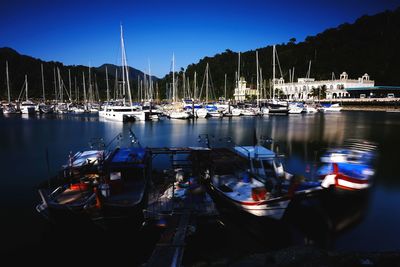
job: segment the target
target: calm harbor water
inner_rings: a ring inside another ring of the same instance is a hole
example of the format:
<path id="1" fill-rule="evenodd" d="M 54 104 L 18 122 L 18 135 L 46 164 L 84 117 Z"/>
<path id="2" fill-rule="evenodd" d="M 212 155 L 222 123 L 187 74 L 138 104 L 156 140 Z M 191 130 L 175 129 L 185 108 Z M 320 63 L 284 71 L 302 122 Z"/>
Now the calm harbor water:
<path id="1" fill-rule="evenodd" d="M 88 148 L 88 143 L 92 138 L 101 137 L 107 142 L 120 133 L 127 136 L 131 128 L 143 146 L 155 147 L 176 146 L 199 146 L 198 138 L 199 134 L 208 134 L 211 144 L 216 143 L 222 138 L 231 137 L 235 143 L 243 145 L 252 144 L 254 128 L 258 134 L 272 138 L 274 147 L 279 146 L 279 151 L 286 155 L 285 166 L 291 172 L 311 176 L 313 171 L 313 163 L 323 149 L 342 144 L 345 139 L 352 138 L 364 139 L 378 143 L 379 151 L 376 179 L 365 208 L 360 214 L 350 214 L 349 218 L 357 216 L 356 224 L 334 237 L 332 248 L 339 250 L 376 251 L 400 249 L 399 229 L 400 215 L 397 208 L 400 201 L 400 181 L 398 175 L 397 159 L 400 148 L 400 113 L 370 112 L 358 112 L 354 111 L 335 114 L 318 114 L 281 116 L 197 119 L 188 121 L 168 120 L 140 123 L 123 123 L 103 121 L 95 115 L 35 116 L 31 117 L 17 116 L 0 116 L 0 160 L 1 172 L 0 203 L 2 212 L 1 221 L 1 252 L 6 253 L 19 254 L 33 249 L 38 250 L 46 245 L 43 236 L 47 226 L 34 209 L 39 200 L 39 196 L 36 190 L 37 185 L 55 173 L 66 161 L 70 151 L 74 152 L 83 148 Z M 48 153 L 48 164 L 45 158 Z"/>

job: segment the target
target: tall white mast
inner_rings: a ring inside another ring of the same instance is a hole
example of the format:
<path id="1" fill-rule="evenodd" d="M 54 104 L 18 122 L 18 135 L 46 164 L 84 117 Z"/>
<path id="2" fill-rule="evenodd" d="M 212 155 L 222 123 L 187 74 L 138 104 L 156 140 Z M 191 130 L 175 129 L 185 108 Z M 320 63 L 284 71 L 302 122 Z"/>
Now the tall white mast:
<path id="1" fill-rule="evenodd" d="M 122 56 L 123 78 L 123 84 L 124 106 L 125 104 L 125 75 L 126 77 L 126 85 L 127 85 L 126 89 L 128 94 L 130 106 L 132 107 L 132 101 L 130 88 L 129 77 L 129 70 L 127 62 L 125 48 L 123 34 L 122 24 L 120 25 L 121 31 L 121 44 Z"/>
<path id="2" fill-rule="evenodd" d="M 93 96 L 93 92 L 91 78 L 91 67 L 89 63 L 88 76 L 89 76 L 88 79 L 88 101 L 91 105 L 92 104 Z"/>
<path id="3" fill-rule="evenodd" d="M 77 86 L 77 79 L 75 75 L 74 76 L 74 80 L 75 96 L 75 102 L 78 103 L 79 101 L 79 90 Z"/>
<path id="4" fill-rule="evenodd" d="M 110 100 L 110 96 L 109 87 L 108 72 L 107 65 L 106 68 L 106 82 L 107 98 L 107 104 Z"/>
<path id="5" fill-rule="evenodd" d="M 10 89 L 9 84 L 9 80 L 8 65 L 8 61 L 6 61 L 6 76 L 7 84 L 8 100 L 9 105 L 11 102 Z"/>
<path id="6" fill-rule="evenodd" d="M 307 74 L 307 78 L 310 78 L 310 74 L 311 64 L 311 59 L 309 62 L 309 66 Z"/>
<path id="7" fill-rule="evenodd" d="M 197 73 L 195 70 L 194 75 L 194 99 L 197 99 L 198 98 L 197 93 L 198 93 L 197 90 Z"/>
<path id="8" fill-rule="evenodd" d="M 148 90 L 147 77 L 145 72 L 143 72 L 143 79 L 144 87 L 143 85 L 144 89 L 144 95 L 143 100 L 146 100 L 148 97 Z"/>
<path id="9" fill-rule="evenodd" d="M 72 89 L 71 82 L 71 76 L 70 69 L 68 69 L 69 81 L 69 99 L 71 103 L 72 101 L 72 91 L 71 87 Z"/>
<path id="10" fill-rule="evenodd" d="M 227 83 L 226 85 L 227 81 L 227 75 L 225 72 L 224 81 L 224 98 L 226 102 L 226 87 Z"/>
<path id="11" fill-rule="evenodd" d="M 273 72 L 272 87 L 272 94 L 273 96 L 272 98 L 274 101 L 275 97 L 275 57 L 276 49 L 274 44 L 273 47 Z"/>
<path id="12" fill-rule="evenodd" d="M 257 80 L 256 84 L 257 88 L 257 106 L 259 106 L 259 66 L 258 55 L 258 51 L 256 51 L 256 71 L 257 75 L 256 76 Z"/>
<path id="13" fill-rule="evenodd" d="M 60 100 L 62 104 L 63 102 L 63 84 L 61 84 L 61 79 L 60 70 L 57 66 L 58 81 L 59 86 Z"/>
<path id="14" fill-rule="evenodd" d="M 296 67 L 293 67 L 292 76 L 292 84 L 294 82 L 295 68 Z"/>
<path id="15" fill-rule="evenodd" d="M 151 73 L 150 63 L 150 59 L 148 60 L 149 76 L 149 101 L 151 102 L 154 96 L 153 95 L 153 87 Z"/>
<path id="16" fill-rule="evenodd" d="M 183 83 L 182 82 L 183 89 L 182 87 L 183 91 L 183 98 L 186 98 L 187 97 L 186 88 L 186 82 L 185 71 L 183 71 L 183 79 L 182 77 Z"/>
<path id="17" fill-rule="evenodd" d="M 58 97 L 57 88 L 56 73 L 55 67 L 53 67 L 53 71 L 54 77 L 53 76 L 54 80 L 54 84 L 55 100 L 57 104 L 58 101 Z"/>
<path id="18" fill-rule="evenodd" d="M 209 65 L 207 62 L 206 69 L 206 105 L 208 102 L 208 73 Z"/>
<path id="19" fill-rule="evenodd" d="M 25 75 L 25 89 L 26 97 L 26 101 L 28 101 L 28 86 L 27 75 Z"/>
<path id="20" fill-rule="evenodd" d="M 86 84 L 84 72 L 82 72 L 83 76 L 83 89 L 84 103 L 84 107 L 86 111 L 87 108 L 87 104 L 86 93 L 86 89 L 85 82 Z"/>
<path id="21" fill-rule="evenodd" d="M 137 87 L 137 98 L 139 103 L 141 98 L 140 93 L 140 86 L 141 80 L 140 79 L 140 75 L 138 75 L 137 82 L 138 80 Z"/>
<path id="22" fill-rule="evenodd" d="M 44 77 L 43 68 L 43 64 L 41 64 L 41 74 L 42 84 L 43 98 L 43 102 L 47 101 L 46 100 L 45 96 L 45 92 Z"/>
<path id="23" fill-rule="evenodd" d="M 175 61 L 174 54 L 173 52 L 172 61 L 172 74 L 173 76 L 172 87 L 173 85 L 172 90 L 172 101 L 175 102 L 176 102 L 176 98 L 175 81 Z"/>
<path id="24" fill-rule="evenodd" d="M 239 90 L 240 73 L 240 51 L 238 54 L 238 65 L 237 80 L 237 89 Z"/>

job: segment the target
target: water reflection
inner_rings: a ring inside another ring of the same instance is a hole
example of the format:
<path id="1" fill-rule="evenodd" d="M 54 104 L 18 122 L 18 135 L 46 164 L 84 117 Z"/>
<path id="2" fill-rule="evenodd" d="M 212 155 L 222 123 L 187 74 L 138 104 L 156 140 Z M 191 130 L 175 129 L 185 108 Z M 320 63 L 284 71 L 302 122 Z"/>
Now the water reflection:
<path id="1" fill-rule="evenodd" d="M 180 121 L 174 120 L 140 123 L 117 123 L 99 120 L 98 115 L 61 115 L 53 114 L 23 118 L 19 115 L 0 115 L 0 160 L 4 166 L 2 174 L 3 181 L 1 201 L 7 209 L 5 213 L 13 215 L 3 219 L 1 227 L 8 230 L 4 237 L 4 243 L 11 247 L 21 246 L 38 240 L 37 233 L 38 222 L 33 219 L 37 215 L 32 208 L 38 197 L 34 187 L 39 182 L 49 176 L 47 169 L 52 174 L 64 164 L 70 151 L 77 151 L 87 147 L 90 139 L 94 137 L 102 137 L 106 142 L 121 132 L 127 136 L 131 128 L 144 146 L 156 147 L 171 146 L 198 146 L 197 138 L 199 134 L 207 133 L 217 138 L 230 136 L 234 143 L 245 145 L 252 144 L 254 127 L 258 136 L 264 135 L 274 139 L 274 147 L 279 146 L 281 152 L 286 153 L 285 164 L 289 172 L 310 176 L 314 176 L 321 153 L 327 149 L 339 146 L 348 138 L 359 138 L 379 143 L 379 156 L 375 170 L 374 186 L 369 190 L 373 193 L 371 198 L 367 195 L 366 200 L 355 207 L 344 205 L 343 210 L 325 213 L 304 208 L 312 217 L 299 215 L 294 217 L 293 227 L 298 236 L 303 237 L 308 231 L 315 232 L 319 224 L 313 221 L 333 221 L 334 234 L 330 234 L 335 240 L 340 239 L 339 248 L 375 250 L 381 248 L 393 249 L 400 247 L 398 236 L 399 231 L 400 215 L 396 212 L 400 188 L 397 165 L 398 151 L 398 138 L 400 131 L 400 114 L 392 114 L 381 112 L 342 112 L 338 114 L 319 114 L 295 116 L 274 116 L 253 118 L 247 117 Z M 296 236 L 290 227 L 278 233 L 282 235 Z M 277 232 L 272 228 L 265 234 L 265 240 Z M 46 148 L 49 152 L 49 168 L 45 161 Z M 328 198 L 326 202 L 332 205 L 337 203 Z M 31 225 L 22 224 L 27 221 L 33 221 Z M 310 240 L 317 235 L 309 233 Z M 229 237 L 237 234 L 230 232 Z M 335 233 L 341 229 L 340 234 Z"/>
<path id="2" fill-rule="evenodd" d="M 311 244 L 323 248 L 334 248 L 336 239 L 346 232 L 358 225 L 366 215 L 369 201 L 370 191 L 362 191 L 351 196 L 347 195 L 346 197 L 336 195 L 331 192 L 320 195 L 318 199 L 312 200 L 313 203 L 296 203 L 288 213 L 286 218 L 290 226 L 294 229 L 293 233 L 294 239 L 292 239 L 294 244 Z"/>

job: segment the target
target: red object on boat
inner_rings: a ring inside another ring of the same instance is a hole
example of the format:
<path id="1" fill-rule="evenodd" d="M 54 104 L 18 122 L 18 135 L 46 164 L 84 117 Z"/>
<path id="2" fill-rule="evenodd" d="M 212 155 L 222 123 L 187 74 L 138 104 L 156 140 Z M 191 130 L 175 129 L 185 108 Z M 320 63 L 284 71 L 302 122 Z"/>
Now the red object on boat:
<path id="1" fill-rule="evenodd" d="M 252 196 L 253 200 L 258 201 L 263 200 L 267 199 L 266 198 L 267 189 L 264 187 L 259 187 L 255 188 L 252 188 Z"/>
<path id="2" fill-rule="evenodd" d="M 83 191 L 88 190 L 88 184 L 84 183 L 74 183 L 76 184 L 71 184 L 70 187 L 71 190 L 76 190 Z"/>

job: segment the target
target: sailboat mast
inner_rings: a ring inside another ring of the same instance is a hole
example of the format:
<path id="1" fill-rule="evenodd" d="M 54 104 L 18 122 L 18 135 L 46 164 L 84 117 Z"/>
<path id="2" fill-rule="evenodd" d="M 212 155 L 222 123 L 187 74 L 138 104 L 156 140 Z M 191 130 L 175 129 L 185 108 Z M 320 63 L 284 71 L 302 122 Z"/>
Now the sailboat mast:
<path id="1" fill-rule="evenodd" d="M 266 95 L 264 91 L 264 86 L 262 72 L 262 68 L 260 68 L 259 71 L 259 79 L 261 84 L 260 85 L 260 89 L 261 93 L 260 96 L 261 94 L 261 99 L 265 99 L 265 95 Z"/>
<path id="2" fill-rule="evenodd" d="M 276 49 L 274 44 L 273 47 L 273 72 L 272 87 L 272 98 L 274 101 L 275 97 L 275 53 Z"/>
<path id="3" fill-rule="evenodd" d="M 258 55 L 258 51 L 256 51 L 256 72 L 257 76 L 256 74 L 257 82 L 256 80 L 257 92 L 257 106 L 259 106 L 259 66 Z"/>
<path id="4" fill-rule="evenodd" d="M 293 66 L 292 77 L 292 84 L 294 81 L 295 67 L 294 68 Z"/>
<path id="5" fill-rule="evenodd" d="M 56 73 L 55 67 L 53 67 L 54 80 L 54 84 L 55 100 L 57 104 L 58 101 L 58 97 L 57 88 Z"/>
<path id="6" fill-rule="evenodd" d="M 106 83 L 107 97 L 107 102 L 109 102 L 110 98 L 109 87 L 108 72 L 107 67 L 106 65 Z"/>
<path id="7" fill-rule="evenodd" d="M 132 100 L 130 88 L 129 77 L 129 71 L 127 62 L 125 49 L 124 42 L 123 33 L 122 24 L 120 25 L 121 29 L 121 41 L 122 57 L 123 75 L 123 80 L 125 76 L 126 74 L 126 82 L 127 87 L 126 88 L 128 95 L 130 107 L 132 107 Z M 124 92 L 124 106 L 125 104 L 125 86 L 123 86 Z M 122 81 L 124 81 L 125 83 L 125 80 Z M 125 75 L 124 74 L 125 72 Z"/>
<path id="8" fill-rule="evenodd" d="M 69 68 L 68 70 L 69 84 L 69 99 L 71 103 L 72 101 L 72 91 L 71 87 L 72 89 L 71 82 L 71 73 Z"/>
<path id="9" fill-rule="evenodd" d="M 28 101 L 28 86 L 27 75 L 25 75 L 25 89 L 26 97 L 26 101 Z"/>
<path id="10" fill-rule="evenodd" d="M 197 99 L 198 98 L 197 93 L 198 93 L 197 90 L 197 73 L 195 70 L 194 75 L 194 99 Z"/>
<path id="11" fill-rule="evenodd" d="M 151 102 L 154 96 L 153 95 L 153 87 L 151 74 L 150 61 L 151 60 L 148 60 L 149 76 L 149 101 Z"/>
<path id="12" fill-rule="evenodd" d="M 182 82 L 183 89 L 183 97 L 185 98 L 187 97 L 186 88 L 186 83 L 185 70 L 182 75 L 183 75 L 183 79 L 182 77 L 183 83 Z"/>
<path id="13" fill-rule="evenodd" d="M 46 100 L 45 96 L 45 92 L 44 77 L 43 68 L 43 64 L 41 64 L 41 74 L 42 84 L 43 102 L 47 101 Z"/>
<path id="14" fill-rule="evenodd" d="M 61 79 L 60 70 L 61 69 L 57 68 L 58 80 L 59 87 L 60 99 L 61 103 L 63 103 L 63 85 L 61 83 Z"/>
<path id="15" fill-rule="evenodd" d="M 8 61 L 6 61 L 6 75 L 7 85 L 8 99 L 8 103 L 12 102 L 11 101 L 10 90 L 9 84 L 9 80 L 8 65 Z"/>
<path id="16" fill-rule="evenodd" d="M 240 73 L 240 51 L 238 54 L 238 65 L 237 80 L 237 89 L 239 90 Z"/>
<path id="17" fill-rule="evenodd" d="M 137 82 L 137 98 L 139 103 L 141 98 L 140 95 L 140 84 L 141 80 L 140 79 L 140 75 L 138 75 Z"/>
<path id="18" fill-rule="evenodd" d="M 147 79 L 146 74 L 147 73 L 143 72 L 143 85 L 144 99 L 147 99 Z"/>
<path id="19" fill-rule="evenodd" d="M 84 103 L 84 107 L 86 111 L 87 109 L 87 105 L 86 92 L 86 88 L 85 83 L 86 83 L 85 79 L 85 75 L 84 72 L 82 72 L 83 76 L 83 87 Z"/>
<path id="20" fill-rule="evenodd" d="M 92 100 L 93 96 L 92 88 L 91 75 L 91 67 L 89 63 L 88 74 L 88 101 L 91 105 L 92 104 Z"/>
<path id="21" fill-rule="evenodd" d="M 209 65 L 207 62 L 206 69 L 206 105 L 208 102 L 208 73 Z"/>
<path id="22" fill-rule="evenodd" d="M 175 102 L 176 102 L 176 98 L 175 83 L 175 61 L 174 54 L 173 52 L 172 63 L 172 73 L 173 77 L 172 86 L 173 86 L 172 91 L 172 101 Z"/>
<path id="23" fill-rule="evenodd" d="M 124 49 L 123 32 L 122 23 L 120 26 L 120 32 L 121 50 L 121 57 L 122 75 L 122 88 L 123 102 L 124 107 L 125 105 L 125 71 L 124 52 L 125 54 Z"/>
<path id="24" fill-rule="evenodd" d="M 119 97 L 119 91 L 118 76 L 118 68 L 116 68 L 115 71 L 115 76 L 114 91 L 114 99 L 118 99 Z"/>
<path id="25" fill-rule="evenodd" d="M 227 79 L 227 75 L 225 72 L 224 81 L 224 98 L 226 101 L 226 87 Z"/>
<path id="26" fill-rule="evenodd" d="M 79 92 L 77 86 L 77 80 L 75 75 L 74 77 L 74 81 L 75 95 L 75 100 L 77 104 L 79 101 Z"/>

